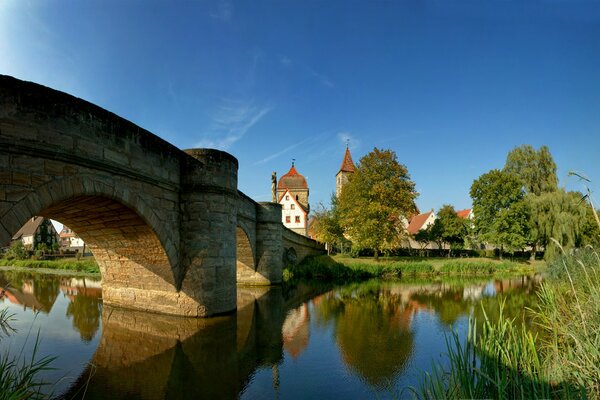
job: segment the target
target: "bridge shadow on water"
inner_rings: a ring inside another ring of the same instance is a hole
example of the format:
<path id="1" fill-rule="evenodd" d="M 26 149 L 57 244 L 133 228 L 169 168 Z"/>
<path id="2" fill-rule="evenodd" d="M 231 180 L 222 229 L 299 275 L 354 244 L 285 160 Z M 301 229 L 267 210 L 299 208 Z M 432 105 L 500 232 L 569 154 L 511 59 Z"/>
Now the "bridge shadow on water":
<path id="1" fill-rule="evenodd" d="M 178 399 L 195 398 L 226 399 L 237 398 L 258 368 L 275 366 L 281 362 L 283 357 L 282 328 L 287 312 L 318 294 L 318 289 L 300 286 L 291 290 L 275 287 L 238 288 L 238 310 L 236 314 L 205 319 L 173 317 L 105 306 L 102 315 L 103 330 L 99 345 L 90 364 L 66 393 L 61 397 L 67 399 L 104 399 L 161 398 Z"/>

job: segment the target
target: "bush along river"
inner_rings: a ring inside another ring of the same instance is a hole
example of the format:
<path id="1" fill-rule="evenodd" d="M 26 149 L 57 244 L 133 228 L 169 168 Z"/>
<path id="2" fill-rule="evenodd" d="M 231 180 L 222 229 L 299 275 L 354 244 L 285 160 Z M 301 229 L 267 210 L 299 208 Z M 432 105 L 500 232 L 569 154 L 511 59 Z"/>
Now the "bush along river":
<path id="1" fill-rule="evenodd" d="M 447 353 L 446 337 L 453 329 L 466 339 L 469 316 L 483 320 L 483 309 L 493 321 L 503 300 L 505 314 L 530 325 L 523 310 L 534 305 L 540 276 L 526 276 L 502 279 L 473 279 L 370 281 L 331 288 L 302 284 L 292 287 L 258 288 L 238 288 L 238 311 L 231 315 L 207 319 L 184 319 L 102 306 L 100 279 L 37 274 L 17 271 L 7 271 L 0 274 L 0 284 L 6 288 L 0 307 L 15 315 L 11 325 L 16 331 L 0 339 L 0 350 L 29 359 L 39 333 L 37 357 L 48 355 L 57 356 L 51 365 L 56 369 L 44 372 L 43 379 L 52 383 L 43 389 L 55 397 L 98 399 L 147 399 L 178 398 L 243 399 L 410 398 L 413 394 L 408 388 L 419 384 L 425 372 L 430 370 L 434 361 L 443 363 Z"/>

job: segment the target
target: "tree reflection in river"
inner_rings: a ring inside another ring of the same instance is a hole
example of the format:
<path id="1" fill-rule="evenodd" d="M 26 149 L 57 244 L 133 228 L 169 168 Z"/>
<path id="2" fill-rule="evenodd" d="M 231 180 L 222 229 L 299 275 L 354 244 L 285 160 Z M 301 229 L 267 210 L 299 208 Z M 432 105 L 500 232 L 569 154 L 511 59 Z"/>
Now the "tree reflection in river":
<path id="1" fill-rule="evenodd" d="M 307 286 L 268 288 L 238 288 L 238 308 L 236 314 L 208 319 L 189 319 L 164 316 L 102 306 L 100 281 L 18 273 L 0 275 L 0 284 L 12 283 L 4 298 L 23 307 L 23 313 L 33 310 L 47 313 L 48 321 L 61 313 L 63 318 L 51 323 L 55 333 L 71 329 L 77 332 L 82 347 L 87 343 L 98 344 L 93 357 L 80 360 L 72 354 L 59 353 L 59 360 L 70 366 L 76 360 L 90 363 L 75 372 L 76 382 L 60 388 L 65 398 L 123 398 L 205 398 L 218 399 L 241 398 L 394 398 L 399 389 L 418 384 L 418 373 L 430 367 L 433 358 L 445 352 L 444 335 L 457 327 L 464 330 L 469 315 L 482 320 L 482 305 L 493 320 L 500 301 L 505 301 L 505 313 L 512 317 L 522 315 L 525 307 L 532 306 L 538 279 L 529 277 L 501 280 L 380 281 L 372 281 L 335 288 Z M 66 343 L 78 350 L 79 343 L 67 342 L 66 334 L 42 336 L 42 343 L 48 342 L 51 349 Z M 92 340 L 101 327 L 102 336 Z M 49 302 L 58 297 L 54 306 Z"/>
<path id="2" fill-rule="evenodd" d="M 413 339 L 410 329 L 410 318 L 419 306 L 411 302 L 402 302 L 399 296 L 375 282 L 365 285 L 352 285 L 323 296 L 315 307 L 318 318 L 334 321 L 336 339 L 345 363 L 369 384 L 381 388 L 387 385 L 392 378 L 402 371 L 413 349 Z"/>

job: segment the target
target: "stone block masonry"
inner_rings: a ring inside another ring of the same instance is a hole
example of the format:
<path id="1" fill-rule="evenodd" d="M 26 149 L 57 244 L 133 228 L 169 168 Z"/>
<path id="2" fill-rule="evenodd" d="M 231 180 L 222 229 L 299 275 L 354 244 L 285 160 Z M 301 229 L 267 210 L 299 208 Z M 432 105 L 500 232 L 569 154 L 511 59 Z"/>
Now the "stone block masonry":
<path id="1" fill-rule="evenodd" d="M 180 150 L 149 132 L 111 113 L 85 101 L 39 85 L 0 75 L 0 246 L 8 245 L 11 238 L 29 218 L 39 215 L 65 223 L 85 240 L 101 267 L 104 303 L 114 306 L 181 316 L 204 317 L 234 311 L 236 307 L 236 281 L 255 284 L 272 284 L 280 282 L 286 234 L 281 222 L 281 206 L 270 203 L 257 203 L 237 190 L 238 161 L 223 151 L 204 149 Z M 316 250 L 315 245 L 296 238 L 294 244 L 299 255 Z"/>

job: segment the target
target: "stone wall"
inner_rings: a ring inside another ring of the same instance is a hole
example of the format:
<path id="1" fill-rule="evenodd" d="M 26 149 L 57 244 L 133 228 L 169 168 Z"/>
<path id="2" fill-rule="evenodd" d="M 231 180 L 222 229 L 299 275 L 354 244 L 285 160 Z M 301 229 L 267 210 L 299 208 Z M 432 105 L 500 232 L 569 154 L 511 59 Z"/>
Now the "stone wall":
<path id="1" fill-rule="evenodd" d="M 302 261 L 306 256 L 324 254 L 325 252 L 324 246 L 318 242 L 284 227 L 282 237 L 282 244 L 284 248 L 282 256 L 284 257 L 284 264 L 289 262 L 294 264 Z"/>

